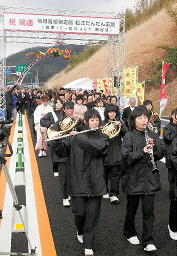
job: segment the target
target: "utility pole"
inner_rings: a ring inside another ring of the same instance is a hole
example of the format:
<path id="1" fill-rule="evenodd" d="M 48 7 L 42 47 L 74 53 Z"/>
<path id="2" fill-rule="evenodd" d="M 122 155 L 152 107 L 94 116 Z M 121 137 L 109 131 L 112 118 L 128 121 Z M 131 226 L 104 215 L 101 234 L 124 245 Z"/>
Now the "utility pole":
<path id="1" fill-rule="evenodd" d="M 36 70 L 35 83 L 35 88 L 39 88 L 39 74 L 38 70 Z"/>

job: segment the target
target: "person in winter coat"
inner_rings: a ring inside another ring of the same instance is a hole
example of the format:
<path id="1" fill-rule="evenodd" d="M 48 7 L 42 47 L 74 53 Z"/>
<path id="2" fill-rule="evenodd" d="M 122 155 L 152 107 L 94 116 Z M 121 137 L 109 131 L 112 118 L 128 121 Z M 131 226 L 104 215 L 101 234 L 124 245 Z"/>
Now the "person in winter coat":
<path id="1" fill-rule="evenodd" d="M 129 130 L 129 118 L 131 114 L 131 112 L 135 109 L 136 105 L 136 98 L 132 98 L 134 97 L 130 98 L 129 102 L 129 106 L 127 107 L 123 110 L 122 119 L 124 122 L 128 130 Z"/>
<path id="2" fill-rule="evenodd" d="M 74 131 L 71 133 L 76 135 L 62 141 L 60 145 L 56 142 L 56 149 L 59 155 L 63 150 L 67 150 L 68 156 L 66 163 L 66 168 L 68 172 L 68 192 L 72 199 L 72 209 L 74 216 L 77 229 L 77 238 L 79 242 L 84 244 L 85 252 L 85 256 L 94 255 L 95 232 L 98 225 L 101 207 L 101 198 L 106 192 L 106 185 L 104 173 L 103 154 L 109 142 L 108 137 L 104 135 L 97 128 L 101 125 L 101 119 L 99 113 L 93 109 L 87 111 L 84 116 L 84 119 L 87 129 L 96 129 L 85 133 L 78 134 Z"/>
<path id="3" fill-rule="evenodd" d="M 153 126 L 152 127 L 152 129 L 156 130 L 158 135 L 160 135 L 161 123 L 161 121 L 158 115 L 157 116 L 155 119 L 155 120 L 152 121 L 150 117 L 149 122 L 150 120 L 149 125 Z M 153 104 L 151 100 L 146 100 L 143 102 L 143 106 L 145 106 L 149 112 L 151 117 L 153 116 Z"/>
<path id="4" fill-rule="evenodd" d="M 52 107 L 48 104 L 49 99 L 47 95 L 43 95 L 41 99 L 42 100 L 42 104 L 38 106 L 37 107 L 34 112 L 34 122 L 36 134 L 37 136 L 36 141 L 35 150 L 38 151 L 38 157 L 44 157 L 46 156 L 47 146 L 47 141 L 46 143 L 47 135 L 47 130 L 46 128 L 41 126 L 40 123 L 41 118 L 45 116 L 47 113 L 52 112 L 56 120 L 57 120 L 57 118 L 54 112 Z"/>
<path id="5" fill-rule="evenodd" d="M 14 86 L 7 86 L 7 91 L 5 93 L 6 111 L 6 119 L 7 121 L 11 121 L 12 120 L 12 116 L 13 100 L 13 94 Z"/>
<path id="6" fill-rule="evenodd" d="M 143 106 L 139 106 L 134 109 L 131 114 L 130 119 L 130 131 L 124 136 L 122 144 L 122 154 L 126 164 L 125 173 L 122 179 L 123 186 L 123 190 L 127 195 L 127 203 L 125 220 L 124 225 L 124 236 L 131 244 L 136 245 L 140 244 L 135 227 L 135 217 L 138 207 L 141 198 L 142 204 L 143 221 L 142 244 L 145 251 L 150 252 L 158 250 L 154 244 L 153 237 L 154 206 L 155 195 L 161 188 L 159 171 L 157 170 L 153 171 L 153 167 L 152 160 L 156 161 L 161 159 L 164 154 L 164 148 L 163 144 L 159 138 L 158 134 L 148 129 L 147 126 L 150 116 L 148 110 Z M 145 128 L 147 129 L 147 133 L 145 133 Z"/>
<path id="7" fill-rule="evenodd" d="M 127 132 L 127 128 L 125 126 L 119 119 L 119 112 L 117 106 L 116 106 L 112 104 L 108 104 L 105 109 L 104 113 L 105 119 L 105 124 L 106 124 L 112 121 L 115 121 L 117 125 L 121 127 L 121 129 L 119 133 L 116 137 L 110 139 L 110 142 L 105 155 L 104 160 L 105 173 L 106 179 L 109 198 L 111 203 L 116 205 L 119 201 L 118 194 L 119 196 L 119 186 L 121 174 L 121 168 L 123 168 L 123 163 L 121 149 L 122 138 L 125 134 Z M 108 185 L 108 180 L 110 183 L 110 188 Z M 102 197 L 107 198 L 107 194 Z"/>
<path id="8" fill-rule="evenodd" d="M 49 146 L 50 144 L 50 153 L 52 161 L 54 176 L 59 176 L 60 182 L 60 188 L 62 196 L 63 204 L 64 207 L 68 207 L 70 206 L 70 202 L 68 197 L 67 188 L 67 174 L 65 168 L 65 164 L 67 156 L 66 151 L 67 150 L 63 150 L 58 156 L 56 149 L 55 151 L 55 147 L 56 141 L 54 140 L 55 141 L 50 141 Z M 56 131 L 61 131 L 60 123 L 67 117 L 75 118 L 74 117 L 73 115 L 74 111 L 74 103 L 70 101 L 66 101 L 63 105 L 64 110 L 60 110 L 58 113 L 56 110 L 54 111 L 58 119 L 57 122 L 55 119 L 52 113 L 52 112 L 47 113 L 40 121 L 40 125 L 47 128 L 52 127 Z M 58 105 L 61 105 L 59 102 L 58 103 Z M 58 141 L 56 142 L 60 145 Z M 60 102 L 61 103 L 61 99 Z"/>
<path id="9" fill-rule="evenodd" d="M 169 190 L 170 205 L 169 218 L 169 223 L 168 228 L 170 237 L 174 240 L 177 240 L 177 108 L 172 111 L 170 121 L 164 128 L 164 135 L 163 137 L 165 145 L 166 151 L 165 153 L 166 157 L 166 166 L 168 169 L 168 177 L 170 189 Z"/>
<path id="10" fill-rule="evenodd" d="M 17 112 L 18 96 L 17 98 L 17 96 L 14 92 L 13 95 L 13 100 L 12 113 L 12 119 L 15 120 L 16 120 Z"/>
<path id="11" fill-rule="evenodd" d="M 64 116 L 65 116 L 63 108 L 63 102 L 58 98 L 56 98 L 54 102 L 54 112 L 57 118 L 57 121 L 56 119 L 52 112 L 47 113 L 44 117 L 42 117 L 40 121 L 40 125 L 43 127 L 49 128 L 50 127 L 52 128 L 55 123 L 59 120 L 59 123 L 62 119 L 63 121 Z M 49 144 L 51 149 L 50 152 L 50 156 L 51 154 L 53 168 L 54 176 L 59 176 L 58 173 L 58 167 L 60 162 L 64 162 L 63 161 L 59 161 L 58 157 L 56 156 L 52 150 L 52 140 Z"/>

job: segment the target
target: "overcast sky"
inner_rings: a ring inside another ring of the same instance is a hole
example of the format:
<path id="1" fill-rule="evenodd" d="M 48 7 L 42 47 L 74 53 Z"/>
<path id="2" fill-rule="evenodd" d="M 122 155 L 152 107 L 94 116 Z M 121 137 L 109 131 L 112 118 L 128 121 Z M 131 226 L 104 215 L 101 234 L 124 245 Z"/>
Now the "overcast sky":
<path id="1" fill-rule="evenodd" d="M 60 10 L 80 10 L 104 12 L 114 12 L 118 13 L 127 8 L 133 8 L 138 0 L 51 0 L 32 0 L 28 1 L 24 0 L 0 0 L 0 6 L 15 7 L 22 7 L 43 8 L 49 8 Z M 13 46 L 7 45 L 6 53 L 8 57 L 8 55 L 16 52 L 20 50 L 24 49 L 24 45 L 18 44 L 14 45 L 13 43 Z M 25 45 L 25 48 L 31 47 L 29 45 Z"/>
<path id="2" fill-rule="evenodd" d="M 44 8 L 48 8 L 59 9 L 63 10 L 64 9 L 75 10 L 75 9 L 79 10 L 110 11 L 118 11 L 125 8 L 130 7 L 130 8 L 138 1 L 136 0 L 51 0 L 53 1 L 47 0 L 32 0 L 28 1 L 24 0 L 0 0 L 0 5 L 2 6 L 23 7 Z"/>

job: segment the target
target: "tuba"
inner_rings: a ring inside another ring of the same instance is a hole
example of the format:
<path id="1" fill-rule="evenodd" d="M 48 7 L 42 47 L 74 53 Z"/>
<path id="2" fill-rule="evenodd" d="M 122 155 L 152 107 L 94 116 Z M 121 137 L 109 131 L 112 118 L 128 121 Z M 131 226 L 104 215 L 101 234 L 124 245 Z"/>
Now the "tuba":
<path id="1" fill-rule="evenodd" d="M 48 128 L 47 133 L 48 139 L 54 139 L 67 133 L 69 133 L 77 124 L 78 122 L 79 121 L 73 118 L 68 116 L 69 117 L 64 118 L 59 124 L 61 129 L 61 131 L 57 131 L 52 128 Z"/>
<path id="2" fill-rule="evenodd" d="M 121 125 L 117 125 L 117 122 L 115 121 L 109 121 L 108 123 L 101 128 L 101 132 L 104 134 L 108 135 L 108 136 L 110 139 L 115 137 L 119 135 L 117 134 L 119 134 L 121 129 Z"/>

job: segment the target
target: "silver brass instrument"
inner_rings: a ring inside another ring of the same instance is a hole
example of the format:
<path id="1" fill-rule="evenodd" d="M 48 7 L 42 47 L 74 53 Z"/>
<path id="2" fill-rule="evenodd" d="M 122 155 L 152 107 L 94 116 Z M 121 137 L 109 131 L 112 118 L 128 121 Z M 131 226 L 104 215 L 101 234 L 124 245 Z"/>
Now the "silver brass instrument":
<path id="1" fill-rule="evenodd" d="M 112 121 L 110 122 L 109 122 L 105 125 L 104 126 L 92 129 L 90 129 L 78 132 L 77 134 L 85 133 L 87 132 L 94 131 L 100 129 L 103 134 L 107 135 L 110 139 L 113 138 L 118 135 L 121 129 L 121 125 L 117 125 L 116 121 Z M 66 130 L 61 131 L 57 131 L 50 129 L 48 129 L 48 139 L 45 141 L 49 141 L 61 139 L 71 136 L 73 135 L 68 134 L 64 134 L 66 133 L 70 131 L 72 126 L 74 127 L 74 125 L 71 125 L 70 128 L 67 129 L 67 132 L 66 131 Z M 61 128 L 61 125 L 60 126 Z"/>
<path id="2" fill-rule="evenodd" d="M 154 158 L 153 149 L 153 145 L 151 145 L 152 152 L 149 154 L 151 159 L 152 167 L 152 172 L 158 171 L 158 169 L 155 162 Z M 148 131 L 146 126 L 145 131 L 145 135 L 146 145 L 149 145 L 149 142 L 148 142 L 150 138 L 148 135 Z"/>

